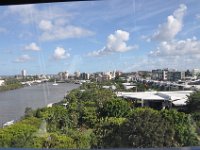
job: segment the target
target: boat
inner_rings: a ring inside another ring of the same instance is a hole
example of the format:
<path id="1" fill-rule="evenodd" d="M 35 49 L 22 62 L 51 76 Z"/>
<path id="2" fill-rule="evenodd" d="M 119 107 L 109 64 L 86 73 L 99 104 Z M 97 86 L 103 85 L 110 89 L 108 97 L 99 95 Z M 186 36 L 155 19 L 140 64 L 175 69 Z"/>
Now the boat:
<path id="1" fill-rule="evenodd" d="M 59 85 L 56 83 L 56 79 L 52 85 L 55 86 Z"/>

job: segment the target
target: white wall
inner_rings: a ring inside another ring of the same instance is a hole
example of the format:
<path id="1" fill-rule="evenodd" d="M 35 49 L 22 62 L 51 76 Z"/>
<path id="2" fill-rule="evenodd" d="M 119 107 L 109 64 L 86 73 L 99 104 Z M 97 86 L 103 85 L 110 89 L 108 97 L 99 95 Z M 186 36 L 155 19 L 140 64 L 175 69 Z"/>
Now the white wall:
<path id="1" fill-rule="evenodd" d="M 0 80 L 0 85 L 1 87 L 4 83 L 4 80 Z"/>

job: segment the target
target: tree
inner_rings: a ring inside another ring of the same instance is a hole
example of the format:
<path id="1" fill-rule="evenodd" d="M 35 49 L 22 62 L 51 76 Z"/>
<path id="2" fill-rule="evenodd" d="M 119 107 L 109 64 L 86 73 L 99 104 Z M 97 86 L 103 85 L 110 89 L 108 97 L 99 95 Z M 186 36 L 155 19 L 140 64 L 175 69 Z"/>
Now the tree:
<path id="1" fill-rule="evenodd" d="M 191 116 L 191 115 L 186 114 L 182 112 L 179 112 L 175 110 L 164 110 L 160 112 L 163 119 L 165 119 L 166 122 L 169 122 L 170 126 L 174 129 L 174 138 L 173 136 L 174 140 L 175 138 L 176 144 L 172 146 L 181 146 L 179 147 L 186 146 L 194 146 L 199 144 L 199 141 L 198 136 L 196 130 L 197 129 L 196 124 L 193 120 Z"/>
<path id="2" fill-rule="evenodd" d="M 95 102 L 84 102 L 83 106 L 84 105 L 83 109 L 82 118 L 84 120 L 82 120 L 85 125 L 90 128 L 94 128 L 94 127 L 97 123 L 97 107 L 95 106 Z"/>
<path id="3" fill-rule="evenodd" d="M 118 148 L 123 147 L 123 143 L 122 134 L 120 128 L 122 124 L 126 121 L 126 118 L 125 118 L 108 117 L 104 118 L 101 118 L 100 122 L 97 125 L 94 132 L 96 136 L 97 140 L 97 142 L 95 146 L 93 147 L 98 148 Z"/>
<path id="4" fill-rule="evenodd" d="M 95 125 L 98 113 L 97 109 L 102 108 L 103 108 L 103 104 L 107 101 L 113 100 L 116 96 L 111 90 L 96 88 L 92 89 L 88 88 L 90 86 L 86 85 L 88 86 L 87 89 L 84 90 L 86 91 L 74 90 L 67 96 L 67 100 L 69 103 L 67 107 L 67 109 L 69 113 L 69 115 L 74 125 L 74 126 L 79 127 L 83 125 L 85 125 L 89 127 L 94 127 L 94 125 Z"/>
<path id="5" fill-rule="evenodd" d="M 148 108 L 138 108 L 133 110 L 126 120 L 119 124 L 115 122 L 104 121 L 103 125 L 99 126 L 96 130 L 97 135 L 99 143 L 98 146 L 105 148 L 117 148 L 121 147 L 126 148 L 138 147 L 142 148 L 151 147 L 171 147 L 194 146 L 199 144 L 198 137 L 195 128 L 195 126 L 192 121 L 190 115 L 189 115 L 172 110 L 159 111 Z M 120 118 L 116 118 L 116 120 Z"/>
<path id="6" fill-rule="evenodd" d="M 15 123 L 15 124 L 8 127 L 6 127 L 2 129 L 0 129 L 0 147 L 28 147 L 29 144 L 32 139 L 34 134 L 38 129 L 41 122 L 39 119 L 33 117 L 31 118 L 30 118 L 23 120 L 20 122 Z"/>
<path id="7" fill-rule="evenodd" d="M 169 123 L 165 122 L 159 113 L 159 112 L 152 109 L 147 108 L 143 109 L 139 108 L 133 111 L 133 112 L 129 117 L 128 121 L 123 124 L 120 129 L 122 133 L 122 138 L 124 139 L 123 144 L 124 147 L 158 147 L 169 146 L 165 141 L 170 142 L 166 140 L 172 140 L 168 137 L 173 137 L 173 129 L 171 129 Z"/>
<path id="8" fill-rule="evenodd" d="M 26 107 L 25 110 L 25 115 L 24 116 L 25 118 L 32 117 L 34 116 L 34 112 L 31 107 Z"/>
<path id="9" fill-rule="evenodd" d="M 100 117 L 126 117 L 129 113 L 131 109 L 130 104 L 126 101 L 123 99 L 119 98 L 115 98 L 113 99 L 112 99 L 108 101 L 106 101 L 103 103 L 103 107 L 100 107 L 99 109 L 100 115 L 99 113 Z"/>
<path id="10" fill-rule="evenodd" d="M 65 108 L 64 106 L 57 106 L 49 108 L 47 110 L 47 115 L 45 119 L 46 119 L 48 125 L 47 126 L 47 130 L 50 132 L 54 132 L 58 130 L 64 130 L 62 129 L 70 127 L 71 123 L 70 118 L 69 120 L 68 112 Z"/>
<path id="11" fill-rule="evenodd" d="M 76 130 L 78 129 L 72 130 L 73 129 L 67 131 L 66 135 L 72 138 L 74 142 L 74 143 L 76 146 L 76 148 L 81 149 L 88 149 L 92 148 L 91 146 L 95 144 L 96 140 L 96 137 L 95 137 L 92 129 L 88 129 L 80 128 L 81 129 Z"/>
<path id="12" fill-rule="evenodd" d="M 73 139 L 69 137 L 63 135 L 59 135 L 55 133 L 52 133 L 48 135 L 45 139 L 42 147 L 47 148 L 76 148 L 76 144 L 75 146 Z"/>
<path id="13" fill-rule="evenodd" d="M 187 103 L 186 108 L 187 106 L 187 111 L 191 113 L 192 112 L 200 112 L 200 91 L 196 91 L 198 92 L 195 92 L 189 95 L 191 96 L 188 96 L 188 99 L 186 103 Z"/>

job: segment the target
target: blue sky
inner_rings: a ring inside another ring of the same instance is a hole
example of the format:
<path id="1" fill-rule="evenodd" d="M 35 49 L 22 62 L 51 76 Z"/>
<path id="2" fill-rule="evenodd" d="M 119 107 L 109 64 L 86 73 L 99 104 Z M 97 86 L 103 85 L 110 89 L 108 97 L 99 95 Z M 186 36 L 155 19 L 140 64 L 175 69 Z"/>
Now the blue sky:
<path id="1" fill-rule="evenodd" d="M 166 1 L 160 0 L 103 0 L 101 1 L 42 4 L 14 6 L 0 6 L 0 15 L 0 64 L 1 68 L 0 75 L 12 75 L 19 74 L 22 69 L 26 69 L 29 74 L 50 74 L 62 71 L 67 71 L 71 73 L 75 71 L 86 72 L 106 71 L 119 70 L 127 72 L 129 71 L 148 70 L 159 68 L 173 68 L 181 70 L 196 68 L 200 68 L 200 2 L 197 0 L 170 0 Z"/>

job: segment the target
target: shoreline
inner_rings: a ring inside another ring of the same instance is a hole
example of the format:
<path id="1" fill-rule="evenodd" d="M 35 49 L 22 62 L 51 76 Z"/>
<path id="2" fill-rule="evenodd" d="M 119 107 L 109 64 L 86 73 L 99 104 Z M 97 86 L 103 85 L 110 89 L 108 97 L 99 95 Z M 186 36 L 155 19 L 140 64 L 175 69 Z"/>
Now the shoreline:
<path id="1" fill-rule="evenodd" d="M 0 88 L 0 92 L 12 91 L 13 90 L 19 89 L 24 87 L 26 86 L 21 85 L 18 87 L 13 87 L 15 88 L 5 86 L 1 86 Z"/>
<path id="2" fill-rule="evenodd" d="M 79 88 L 80 87 L 75 87 L 77 88 L 67 89 L 64 93 L 64 95 L 63 93 L 61 98 L 61 95 L 59 99 L 58 97 L 56 101 L 56 98 L 54 102 L 54 99 L 53 101 L 48 99 L 50 101 L 48 102 L 47 100 L 47 103 L 43 105 L 43 103 L 41 107 L 36 106 L 34 109 L 34 106 L 25 106 L 24 110 L 23 108 L 23 113 L 27 107 L 31 107 L 33 110 L 34 111 L 38 109 L 39 108 L 51 107 L 57 103 L 61 102 L 70 92 L 71 90 Z M 1 121 L 0 128 L 3 128 L 3 125 L 9 122 L 14 120 L 14 124 L 19 121 L 24 117 L 24 112 L 22 116 L 21 114 L 20 117 L 16 117 L 18 118 L 14 117 L 9 119 L 8 117 L 8 119 L 4 119 Z M 0 93 L 12 91 L 18 90 L 23 88 L 30 87 L 28 86 L 23 86 L 23 87 L 16 89 L 4 91 L 0 92 Z M 70 84 L 77 85 L 72 83 L 67 83 L 68 84 Z M 5 120 L 7 121 L 2 121 Z M 61 84 L 63 84 L 62 82 Z M 53 85 L 52 87 L 54 87 Z"/>

